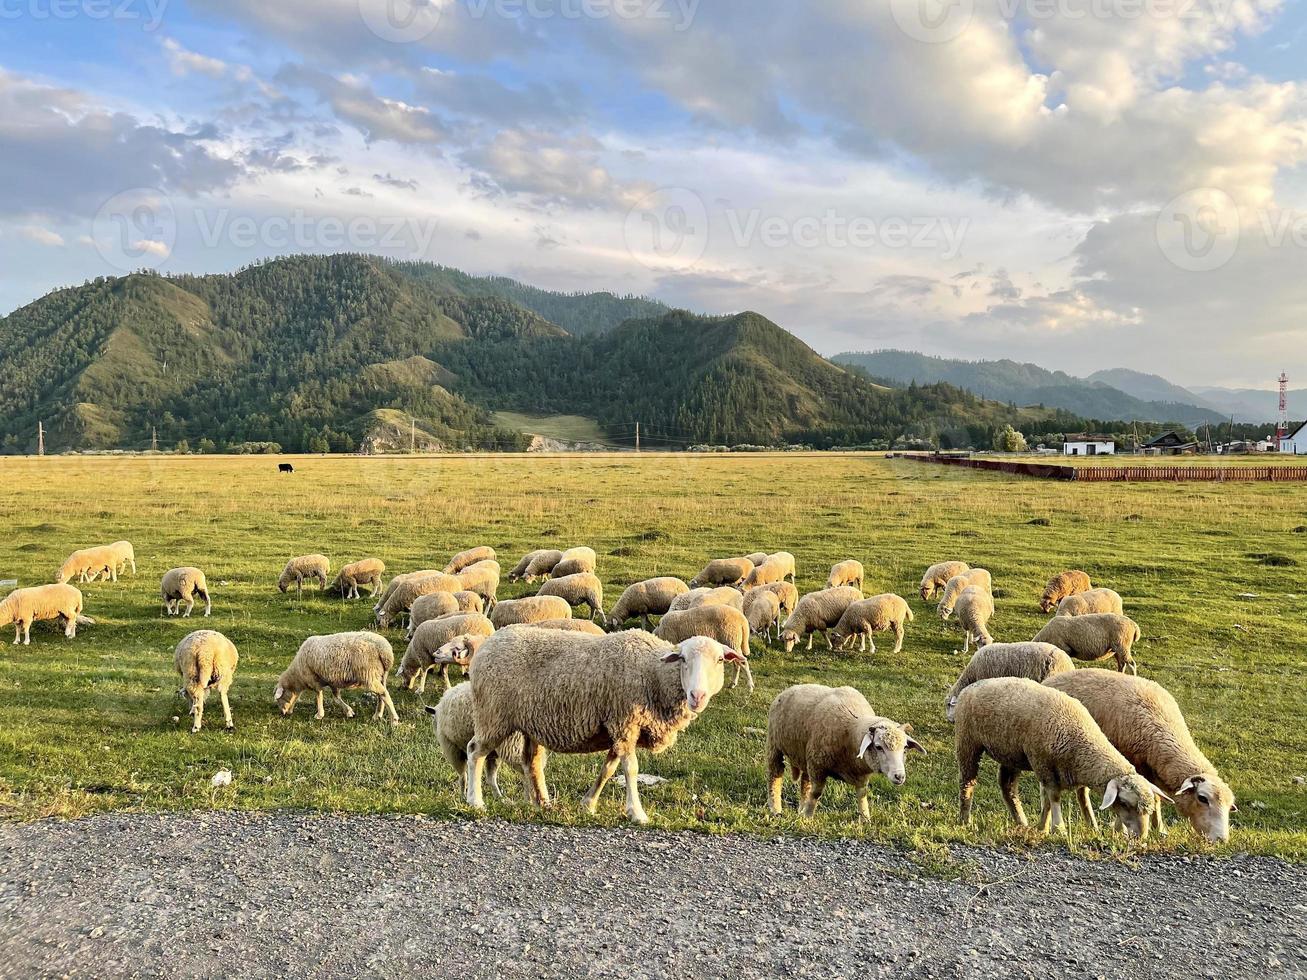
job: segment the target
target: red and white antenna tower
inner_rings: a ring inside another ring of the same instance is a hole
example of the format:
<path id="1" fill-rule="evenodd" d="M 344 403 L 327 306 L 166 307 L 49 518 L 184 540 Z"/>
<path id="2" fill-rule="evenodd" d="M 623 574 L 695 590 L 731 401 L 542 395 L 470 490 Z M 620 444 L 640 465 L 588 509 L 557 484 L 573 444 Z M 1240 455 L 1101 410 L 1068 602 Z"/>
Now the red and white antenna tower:
<path id="1" fill-rule="evenodd" d="M 1277 451 L 1281 450 L 1281 445 L 1287 434 L 1287 389 L 1288 381 L 1287 374 L 1283 372 L 1279 378 L 1279 410 L 1276 434 L 1276 447 Z"/>

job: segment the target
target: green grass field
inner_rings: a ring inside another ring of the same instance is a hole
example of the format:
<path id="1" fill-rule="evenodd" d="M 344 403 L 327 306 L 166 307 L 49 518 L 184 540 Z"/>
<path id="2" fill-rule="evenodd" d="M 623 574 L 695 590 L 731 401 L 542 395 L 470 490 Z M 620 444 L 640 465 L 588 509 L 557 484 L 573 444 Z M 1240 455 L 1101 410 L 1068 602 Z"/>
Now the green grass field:
<path id="1" fill-rule="evenodd" d="M 669 753 L 642 758 L 642 768 L 670 781 L 643 794 L 656 827 L 867 837 L 908 846 L 929 857 L 951 842 L 1032 843 L 1009 825 L 987 760 L 971 830 L 954 826 L 957 779 L 942 698 L 961 667 L 960 636 L 915 597 L 920 573 L 929 562 L 958 557 L 992 570 L 998 603 L 993 629 L 999 640 L 1028 639 L 1044 621 L 1035 600 L 1051 572 L 1077 566 L 1121 593 L 1145 635 L 1135 651 L 1142 675 L 1165 683 L 1180 700 L 1199 741 L 1237 791 L 1240 807 L 1230 848 L 1307 859 L 1307 788 L 1307 739 L 1301 719 L 1307 630 L 1302 599 L 1307 486 L 1283 484 L 1060 484 L 857 455 L 789 455 L 544 457 L 294 458 L 295 475 L 279 476 L 276 458 L 0 458 L 0 578 L 45 582 L 71 549 L 127 537 L 135 543 L 140 575 L 84 587 L 87 613 L 99 621 L 69 641 L 49 626 L 34 630 L 31 647 L 0 646 L 0 806 L 12 820 L 110 810 L 279 807 L 465 815 L 416 695 L 396 692 L 400 728 L 330 714 L 318 723 L 303 702 L 292 719 L 281 719 L 271 698 L 275 679 L 307 634 L 366 627 L 370 603 L 278 594 L 274 583 L 287 556 L 322 550 L 334 564 L 376 554 L 394 572 L 442 564 L 453 551 L 482 542 L 496 547 L 505 570 L 531 547 L 588 544 L 597 550 L 609 606 L 628 582 L 661 573 L 690 577 L 706 557 L 784 548 L 796 554 L 802 592 L 821 586 L 832 561 L 855 556 L 867 566 L 867 591 L 895 591 L 909 598 L 916 614 L 902 655 L 838 653 L 753 647 L 757 692 L 723 691 Z M 814 821 L 766 818 L 761 733 L 771 698 L 787 685 L 807 681 L 858 686 L 880 712 L 913 724 L 930 754 L 912 758 L 905 788 L 874 782 L 872 823 L 857 825 L 851 792 L 832 783 Z M 223 630 L 242 656 L 232 696 L 237 731 L 224 734 L 216 699 L 211 699 L 204 732 L 191 737 L 172 662 L 173 645 L 201 625 Z M 549 762 L 560 805 L 541 817 L 516 800 L 489 803 L 492 815 L 570 823 L 621 823 L 621 798 L 609 788 L 594 819 L 577 806 L 599 758 L 562 756 Z M 216 605 L 210 620 L 161 619 L 156 585 L 163 570 L 185 563 L 206 569 Z M 1071 847 L 1094 852 L 1120 850 L 1119 840 L 1088 844 L 1073 821 Z M 1163 849 L 1200 849 L 1189 830 L 1175 825 Z M 209 778 L 223 766 L 236 773 L 232 786 L 214 791 Z M 1035 806 L 1036 786 L 1029 775 L 1022 782 L 1028 808 Z M 505 585 L 500 598 L 525 594 L 526 586 Z"/>

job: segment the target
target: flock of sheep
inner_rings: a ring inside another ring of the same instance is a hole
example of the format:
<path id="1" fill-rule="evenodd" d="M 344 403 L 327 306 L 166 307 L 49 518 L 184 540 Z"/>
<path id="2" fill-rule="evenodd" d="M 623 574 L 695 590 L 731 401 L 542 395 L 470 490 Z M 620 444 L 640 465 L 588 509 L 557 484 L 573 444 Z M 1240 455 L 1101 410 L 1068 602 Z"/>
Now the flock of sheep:
<path id="1" fill-rule="evenodd" d="M 637 749 L 665 751 L 723 688 L 728 665 L 752 687 L 749 637 L 777 637 L 787 653 L 820 632 L 831 649 L 875 649 L 874 633 L 893 633 L 897 653 L 914 614 L 901 595 L 862 596 L 863 565 L 851 559 L 833 565 L 825 589 L 798 595 L 793 554 L 761 553 L 709 561 L 689 583 L 667 575 L 630 584 L 607 613 L 592 548 L 532 550 L 508 573 L 507 581 L 542 582 L 536 595 L 498 601 L 500 570 L 493 548 L 478 547 L 456 554 L 445 567 L 396 575 L 383 587 L 385 564 L 371 557 L 343 566 L 332 580 L 329 560 L 319 553 L 290 559 L 277 581 L 282 592 L 312 583 L 352 600 L 368 588 L 378 629 L 406 622 L 408 644 L 395 674 L 401 687 L 422 693 L 429 674 L 438 670 L 446 691 L 436 706 L 427 706 L 442 753 L 458 773 L 467 804 L 480 809 L 485 775 L 498 795 L 497 767 L 501 758 L 522 772 L 527 800 L 544 807 L 551 802 L 544 775 L 547 753 L 606 753 L 584 803 L 591 813 L 618 766 L 624 767 L 627 817 L 647 822 L 638 791 Z M 1062 827 L 1061 796 L 1072 793 L 1087 823 L 1098 828 L 1090 791 L 1101 793 L 1100 807 L 1132 838 L 1166 830 L 1161 803 L 1170 802 L 1206 840 L 1227 841 L 1234 794 L 1195 744 L 1176 702 L 1160 684 L 1138 677 L 1132 649 L 1140 634 L 1114 590 L 1093 587 L 1084 571 L 1064 571 L 1050 579 L 1039 605 L 1054 615 L 1030 642 L 995 643 L 988 629 L 994 606 L 990 572 L 953 560 L 928 567 L 920 583 L 920 599 L 933 599 L 943 620 L 955 617 L 964 635 L 963 654 L 978 646 L 945 700 L 960 772 L 959 821 L 968 823 L 981 759 L 986 753 L 998 762 L 1000 790 L 1014 822 L 1027 825 L 1016 786 L 1021 772 L 1033 771 L 1041 786 L 1040 831 Z M 906 782 L 905 753 L 924 750 L 907 725 L 878 714 L 858 690 L 803 683 L 780 692 L 769 710 L 765 754 L 770 812 L 780 813 L 785 765 L 798 783 L 801 813 L 812 816 L 830 778 L 855 787 L 860 816 L 868 818 L 867 783 L 878 772 L 896 786 Z M 279 679 L 273 696 L 287 716 L 303 694 L 313 693 L 321 720 L 326 692 L 352 718 L 340 691 L 360 688 L 376 696 L 375 718 L 399 719 L 386 683 L 396 664 L 391 642 L 377 632 L 355 631 L 306 638 Z M 0 626 L 15 624 L 15 642 L 29 643 L 33 620 L 61 620 L 68 638 L 84 622 L 82 594 L 70 581 L 115 580 L 136 559 L 129 541 L 70 554 L 50 585 L 17 589 L 0 602 Z M 228 730 L 234 727 L 228 694 L 238 662 L 237 648 L 217 630 L 197 630 L 178 642 L 174 661 L 192 710 L 192 733 L 200 730 L 208 691 L 216 688 Z M 160 593 L 164 613 L 190 617 L 197 598 L 212 608 L 205 574 L 183 566 L 164 573 Z M 1113 656 L 1118 671 L 1074 669 L 1073 659 L 1094 661 Z M 449 667 L 461 667 L 471 682 L 450 686 Z"/>

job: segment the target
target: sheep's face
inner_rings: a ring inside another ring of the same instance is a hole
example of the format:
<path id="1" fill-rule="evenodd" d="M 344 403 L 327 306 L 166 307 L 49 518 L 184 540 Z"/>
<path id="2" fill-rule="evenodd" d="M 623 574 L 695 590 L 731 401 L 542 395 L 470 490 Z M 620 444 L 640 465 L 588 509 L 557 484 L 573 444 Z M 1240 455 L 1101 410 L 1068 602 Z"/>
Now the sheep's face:
<path id="1" fill-rule="evenodd" d="M 799 641 L 800 637 L 798 633 L 792 630 L 787 629 L 782 631 L 781 637 L 784 647 L 786 653 L 790 653 Z"/>
<path id="2" fill-rule="evenodd" d="M 1223 843 L 1228 841 L 1230 830 L 1230 813 L 1237 811 L 1233 794 L 1228 785 L 1213 773 L 1195 775 L 1187 778 L 1177 791 L 1174 798 L 1177 811 L 1190 822 L 1191 826 L 1203 837 L 1210 842 Z"/>
<path id="3" fill-rule="evenodd" d="M 955 599 L 947 595 L 940 603 L 938 607 L 938 612 L 942 620 L 946 620 L 950 618 L 954 610 Z"/>
<path id="4" fill-rule="evenodd" d="M 857 754 L 872 771 L 882 773 L 893 785 L 903 785 L 906 781 L 905 754 L 909 749 L 924 753 L 924 748 L 910 737 L 911 726 L 900 726 L 889 724 L 881 724 L 870 727 L 863 736 Z"/>
<path id="5" fill-rule="evenodd" d="M 57 584 L 63 584 L 67 582 L 71 575 L 62 567 L 54 574 L 53 582 Z"/>
<path id="6" fill-rule="evenodd" d="M 919 592 L 920 598 L 924 601 L 929 599 L 933 595 L 934 589 L 933 584 L 923 584 L 920 588 Z"/>
<path id="7" fill-rule="evenodd" d="M 1048 613 L 1052 612 L 1062 597 L 1057 596 L 1052 589 L 1045 591 L 1040 603 L 1041 612 Z"/>
<path id="8" fill-rule="evenodd" d="M 276 688 L 274 694 L 274 699 L 279 705 L 282 716 L 290 716 L 299 697 L 299 691 L 288 691 L 284 685 L 284 680 L 280 680 Z"/>
<path id="9" fill-rule="evenodd" d="M 1155 797 L 1170 799 L 1140 775 L 1133 774 L 1113 779 L 1107 785 L 1100 810 L 1111 809 L 1114 816 L 1121 824 L 1127 836 L 1141 840 L 1146 839 L 1150 825 L 1149 816 L 1155 804 Z"/>
<path id="10" fill-rule="evenodd" d="M 946 699 L 946 718 L 950 723 L 955 721 L 955 717 L 956 709 L 958 701 L 958 695 L 952 694 Z"/>
<path id="11" fill-rule="evenodd" d="M 712 696 L 721 691 L 724 681 L 724 666 L 727 661 L 745 662 L 742 654 L 707 637 L 695 636 L 681 642 L 677 648 L 663 655 L 663 662 L 679 665 L 681 685 L 690 711 L 697 714 L 704 710 Z"/>

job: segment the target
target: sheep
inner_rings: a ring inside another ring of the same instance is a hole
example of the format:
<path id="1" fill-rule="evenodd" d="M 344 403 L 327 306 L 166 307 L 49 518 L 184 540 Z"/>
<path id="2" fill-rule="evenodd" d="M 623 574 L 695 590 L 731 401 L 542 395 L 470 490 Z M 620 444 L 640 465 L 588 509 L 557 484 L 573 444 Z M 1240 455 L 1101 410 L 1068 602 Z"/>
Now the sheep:
<path id="1" fill-rule="evenodd" d="M 1121 596 L 1115 591 L 1105 588 L 1097 588 L 1065 597 L 1058 603 L 1056 616 L 1078 616 L 1096 613 L 1113 613 L 1119 615 L 1123 615 L 1123 602 Z"/>
<path id="2" fill-rule="evenodd" d="M 768 766 L 768 808 L 773 815 L 781 814 L 783 774 L 787 758 L 794 778 L 800 784 L 800 811 L 805 818 L 813 816 L 829 778 L 855 786 L 860 820 L 869 820 L 868 785 L 870 777 L 880 771 L 894 786 L 906 783 L 905 754 L 907 750 L 926 751 L 911 735 L 912 727 L 878 716 L 861 693 L 851 687 L 831 688 L 817 683 L 790 686 L 776 697 L 769 709 L 765 758 Z"/>
<path id="3" fill-rule="evenodd" d="M 529 624 L 544 620 L 572 617 L 571 607 L 567 600 L 557 596 L 528 596 L 522 598 L 498 602 L 490 615 L 490 619 L 497 630 L 509 625 L 518 624 Z"/>
<path id="4" fill-rule="evenodd" d="M 487 546 L 477 546 L 454 555 L 442 571 L 447 574 L 456 574 L 468 567 L 484 560 L 495 560 L 497 556 L 494 548 Z"/>
<path id="5" fill-rule="evenodd" d="M 931 565 L 925 572 L 920 582 L 920 596 L 923 601 L 931 599 L 936 591 L 945 587 L 950 579 L 969 570 L 970 566 L 964 561 L 946 561 Z"/>
<path id="6" fill-rule="evenodd" d="M 562 550 L 550 550 L 536 551 L 533 558 L 528 564 L 521 577 L 528 583 L 532 583 L 538 580 L 548 578 L 553 570 L 562 559 L 563 555 Z"/>
<path id="7" fill-rule="evenodd" d="M 334 592 L 338 592 L 346 599 L 360 599 L 359 586 L 368 586 L 370 597 L 375 597 L 381 588 L 382 578 L 386 568 L 384 562 L 376 558 L 365 558 L 342 566 L 330 588 Z"/>
<path id="8" fill-rule="evenodd" d="M 596 568 L 596 555 L 594 549 L 587 547 L 576 547 L 564 551 L 559 561 L 550 572 L 550 577 L 559 578 L 580 573 L 594 573 Z"/>
<path id="9" fill-rule="evenodd" d="M 1098 829 L 1089 794 L 1090 788 L 1104 788 L 1100 810 L 1110 808 L 1129 836 L 1146 839 L 1155 796 L 1169 797 L 1143 777 L 1108 740 L 1085 707 L 1070 696 L 1027 678 L 1004 677 L 979 681 L 966 688 L 959 696 L 955 716 L 956 755 L 960 773 L 959 824 L 969 825 L 981 758 L 986 752 L 999 763 L 999 787 L 1014 822 L 1028 826 L 1017 790 L 1020 772 L 1033 771 L 1040 782 L 1042 803 L 1039 831 L 1047 834 L 1054 825 L 1061 826 L 1061 793 L 1073 789 L 1086 823 Z"/>
<path id="10" fill-rule="evenodd" d="M 666 614 L 675 598 L 690 591 L 688 585 L 681 579 L 670 576 L 663 576 L 634 583 L 626 588 L 607 616 L 607 623 L 611 629 L 621 629 L 629 619 L 639 616 L 646 631 L 651 627 L 649 616 Z"/>
<path id="11" fill-rule="evenodd" d="M 946 620 L 952 615 L 956 602 L 962 591 L 971 586 L 981 587 L 992 595 L 992 578 L 987 570 L 980 568 L 972 568 L 953 577 L 944 586 L 937 608 L 941 619 Z"/>
<path id="12" fill-rule="evenodd" d="M 120 562 L 117 551 L 111 546 L 100 546 L 73 551 L 57 570 L 54 576 L 54 584 L 63 584 L 74 578 L 81 582 L 92 582 L 101 575 L 112 581 L 117 582 L 117 570 Z"/>
<path id="13" fill-rule="evenodd" d="M 769 554 L 765 552 L 755 552 L 745 556 L 754 566 L 762 564 L 769 556 Z"/>
<path id="14" fill-rule="evenodd" d="M 773 592 L 779 598 L 781 611 L 787 615 L 793 611 L 799 599 L 799 593 L 794 584 L 789 582 L 782 582 L 778 583 L 770 583 L 757 588 Z"/>
<path id="15" fill-rule="evenodd" d="M 786 653 L 790 652 L 805 633 L 808 637 L 807 649 L 812 650 L 813 634 L 817 631 L 823 631 L 828 648 L 833 648 L 828 630 L 836 625 L 849 605 L 863 597 L 861 591 L 847 585 L 805 594 L 798 602 L 795 608 L 782 627 L 781 637 Z"/>
<path id="16" fill-rule="evenodd" d="M 162 576 L 160 591 L 164 610 L 167 615 L 178 615 L 181 601 L 186 603 L 185 611 L 181 613 L 182 619 L 191 616 L 197 594 L 205 603 L 205 618 L 211 615 L 211 598 L 207 585 L 207 580 L 203 571 L 196 567 L 184 566 L 171 569 Z"/>
<path id="17" fill-rule="evenodd" d="M 273 696 L 283 715 L 289 718 L 302 691 L 316 691 L 316 720 L 325 718 L 323 691 L 329 690 L 347 718 L 354 718 L 354 710 L 339 696 L 342 689 L 361 688 L 377 697 L 377 705 L 372 719 L 378 719 L 388 712 L 392 726 L 398 724 L 398 716 L 386 684 L 386 678 L 394 663 L 392 645 L 382 636 L 367 630 L 310 636 L 302 643 L 290 664 L 280 676 Z"/>
<path id="18" fill-rule="evenodd" d="M 860 590 L 863 588 L 864 570 L 862 563 L 852 559 L 848 559 L 836 563 L 832 567 L 826 585 L 827 589 L 842 586 L 852 586 Z"/>
<path id="19" fill-rule="evenodd" d="M 396 678 L 401 687 L 423 693 L 428 673 L 437 665 L 446 690 L 450 687 L 447 663 L 437 663 L 432 659 L 436 651 L 457 636 L 470 635 L 488 636 L 493 633 L 495 628 L 489 619 L 480 613 L 455 613 L 425 621 L 415 630 L 400 663 Z"/>
<path id="20" fill-rule="evenodd" d="M 743 597 L 744 613 L 751 632 L 755 635 L 761 636 L 766 640 L 770 640 L 773 626 L 779 631 L 779 622 L 781 611 L 780 599 L 776 592 L 760 587 L 749 590 Z"/>
<path id="21" fill-rule="evenodd" d="M 429 714 L 441 753 L 457 773 L 460 796 L 466 794 L 467 745 L 475 735 L 471 684 L 459 684 L 444 693 L 437 705 L 425 705 L 424 710 Z M 519 733 L 508 737 L 486 761 L 486 774 L 493 790 L 498 798 L 503 799 L 505 795 L 499 787 L 497 776 L 499 761 L 516 768 L 521 768 L 523 741 Z"/>
<path id="22" fill-rule="evenodd" d="M 592 621 L 584 619 L 566 618 L 558 618 L 537 621 L 530 624 L 533 628 L 541 628 L 570 631 L 596 636 L 604 635 L 607 630 Z"/>
<path id="23" fill-rule="evenodd" d="M 328 587 L 329 559 L 322 554 L 309 554 L 291 558 L 286 564 L 278 580 L 277 585 L 279 591 L 285 593 L 291 584 L 295 585 L 298 597 L 301 593 L 304 581 L 318 581 L 320 589 L 324 590 Z"/>
<path id="24" fill-rule="evenodd" d="M 15 628 L 14 644 L 30 645 L 30 631 L 32 623 L 39 620 L 63 619 L 64 635 L 69 638 L 75 638 L 77 627 L 83 607 L 82 593 L 74 586 L 62 582 L 45 585 L 15 589 L 0 601 L 0 628 L 12 624 Z"/>
<path id="25" fill-rule="evenodd" d="M 226 731 L 234 731 L 234 725 L 228 694 L 238 662 L 238 652 L 234 644 L 220 632 L 205 629 L 190 632 L 175 647 L 175 666 L 182 680 L 183 690 L 190 703 L 190 713 L 193 717 L 191 734 L 201 731 L 203 713 L 209 689 L 216 687 L 221 701 Z"/>
<path id="26" fill-rule="evenodd" d="M 546 549 L 538 549 L 527 553 L 523 556 L 510 572 L 506 581 L 513 582 L 521 580 L 525 575 L 532 561 L 549 551 Z M 557 552 L 560 559 L 561 557 L 561 552 Z"/>
<path id="27" fill-rule="evenodd" d="M 592 620 L 596 615 L 603 619 L 603 590 L 601 582 L 595 574 L 588 572 L 581 572 L 548 580 L 540 588 L 537 596 L 554 596 L 563 598 L 573 607 L 588 605 Z"/>
<path id="28" fill-rule="evenodd" d="M 788 580 L 793 581 L 795 577 L 795 559 L 791 553 L 782 551 L 769 555 L 762 563 L 755 563 L 754 567 L 747 575 L 740 588 L 746 590 L 767 584 L 782 582 Z"/>
<path id="29" fill-rule="evenodd" d="M 993 598 L 989 591 L 975 584 L 962 590 L 956 601 L 955 610 L 959 624 L 964 628 L 964 645 L 961 652 L 964 656 L 969 652 L 971 643 L 975 642 L 978 649 L 993 642 L 993 638 L 988 629 L 988 624 L 995 611 Z"/>
<path id="30" fill-rule="evenodd" d="M 744 655 L 705 637 L 692 637 L 674 646 L 642 631 L 633 630 L 593 637 L 522 627 L 496 633 L 484 643 L 470 665 L 475 733 L 468 746 L 467 804 L 483 809 L 482 779 L 486 758 L 515 732 L 524 735 L 523 768 L 537 805 L 548 806 L 551 800 L 544 782 L 544 750 L 557 753 L 608 752 L 596 779 L 584 799 L 586 811 L 595 813 L 600 793 L 619 765 L 624 764 L 627 818 L 638 824 L 649 822 L 638 794 L 638 746 L 658 753 L 667 749 L 722 688 L 724 662 L 740 662 Z"/>
<path id="31" fill-rule="evenodd" d="M 493 608 L 496 602 L 500 575 L 500 566 L 495 560 L 483 560 L 465 568 L 454 576 L 460 584 L 462 591 L 470 591 L 482 597 L 487 608 Z"/>
<path id="32" fill-rule="evenodd" d="M 751 572 L 755 566 L 749 558 L 725 558 L 709 561 L 688 584 L 692 589 L 701 586 L 735 586 L 742 582 Z"/>
<path id="33" fill-rule="evenodd" d="M 655 636 L 672 643 L 679 643 L 693 636 L 709 637 L 727 647 L 737 650 L 744 656 L 736 663 L 736 671 L 731 687 L 737 687 L 741 670 L 745 673 L 750 693 L 754 690 L 754 681 L 748 664 L 750 627 L 742 612 L 730 606 L 712 604 L 671 612 L 663 616 L 654 632 Z"/>
<path id="34" fill-rule="evenodd" d="M 136 573 L 136 565 L 133 545 L 130 541 L 120 540 L 108 546 L 117 558 L 117 565 L 115 571 L 118 575 L 124 573 L 129 564 L 134 577 Z"/>
<path id="35" fill-rule="evenodd" d="M 1064 597 L 1088 591 L 1093 587 L 1086 572 L 1076 570 L 1060 572 L 1053 576 L 1047 584 L 1042 595 L 1039 608 L 1046 613 L 1051 612 Z"/>
<path id="36" fill-rule="evenodd" d="M 1082 703 L 1113 745 L 1126 757 L 1147 780 L 1170 792 L 1178 812 L 1209 842 L 1227 842 L 1230 834 L 1229 814 L 1237 811 L 1233 792 L 1195 743 L 1183 715 L 1173 696 L 1162 686 L 1150 680 L 1102 670 L 1083 670 L 1048 678 L 1044 683 Z M 1164 836 L 1167 832 L 1158 799 L 1154 812 L 1155 829 Z"/>
<path id="37" fill-rule="evenodd" d="M 1052 643 L 1076 659 L 1091 661 L 1114 655 L 1118 671 L 1137 674 L 1137 665 L 1132 656 L 1132 647 L 1140 638 L 1140 628 L 1133 620 L 1121 615 L 1106 613 L 1098 613 L 1072 617 L 1055 616 L 1032 638 L 1036 641 Z"/>
<path id="38" fill-rule="evenodd" d="M 669 607 L 669 611 L 679 611 L 703 605 L 727 605 L 743 611 L 743 594 L 738 590 L 728 585 L 714 588 L 706 587 L 695 588 L 675 598 Z"/>
<path id="39" fill-rule="evenodd" d="M 393 590 L 376 611 L 376 618 L 380 628 L 387 628 L 393 620 L 408 614 L 412 604 L 418 597 L 436 592 L 456 592 L 464 589 L 462 581 L 456 576 L 448 575 L 435 570 L 410 574 Z"/>
<path id="40" fill-rule="evenodd" d="M 438 592 L 418 597 L 410 608 L 406 637 L 411 640 L 416 629 L 424 622 L 463 611 L 454 593 Z"/>
<path id="41" fill-rule="evenodd" d="M 892 652 L 896 654 L 902 651 L 905 623 L 913 621 L 914 616 L 906 601 L 896 594 L 888 593 L 857 600 L 849 604 L 834 627 L 827 635 L 836 648 L 850 648 L 855 638 L 860 638 L 860 650 L 865 650 L 870 640 L 870 653 L 875 653 L 874 632 L 893 630 L 896 642 Z"/>
<path id="42" fill-rule="evenodd" d="M 1041 682 L 1049 677 L 1074 670 L 1074 664 L 1067 654 L 1051 644 L 1030 642 L 1013 643 L 990 643 L 975 652 L 946 697 L 946 716 L 948 721 L 954 721 L 956 704 L 962 691 L 977 681 L 998 677 L 1022 677 Z"/>

